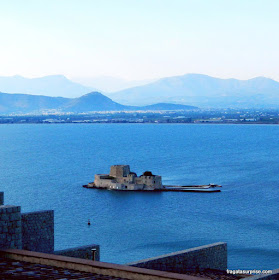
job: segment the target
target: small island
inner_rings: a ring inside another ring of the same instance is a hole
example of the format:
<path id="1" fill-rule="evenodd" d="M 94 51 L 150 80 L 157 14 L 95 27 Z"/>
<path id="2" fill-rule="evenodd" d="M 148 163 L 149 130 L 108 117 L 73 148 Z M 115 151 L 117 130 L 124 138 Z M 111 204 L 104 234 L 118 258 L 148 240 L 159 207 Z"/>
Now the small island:
<path id="1" fill-rule="evenodd" d="M 151 171 L 145 171 L 142 175 L 138 176 L 135 172 L 130 172 L 130 165 L 113 165 L 110 169 L 110 174 L 96 174 L 93 182 L 82 186 L 88 188 L 101 189 L 123 191 L 150 191 L 154 192 L 171 191 L 175 191 L 208 192 L 220 192 L 219 185 L 214 184 L 202 185 L 177 186 L 171 185 L 162 185 L 162 177 L 158 175 L 153 175 Z"/>

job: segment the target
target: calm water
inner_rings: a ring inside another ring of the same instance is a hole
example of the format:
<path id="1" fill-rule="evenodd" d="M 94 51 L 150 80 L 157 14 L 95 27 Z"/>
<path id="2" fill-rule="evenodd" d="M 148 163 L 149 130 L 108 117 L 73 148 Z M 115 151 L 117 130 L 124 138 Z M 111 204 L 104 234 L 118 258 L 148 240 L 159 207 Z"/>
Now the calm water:
<path id="1" fill-rule="evenodd" d="M 65 124 L 61 125 L 0 125 L 0 176 L 1 188 L 5 193 L 5 204 L 22 205 L 22 212 L 51 209 L 55 209 L 55 248 L 60 249 L 96 243 L 101 245 L 101 261 L 124 263 L 184 249 L 220 241 L 228 242 L 229 269 L 273 269 L 279 267 L 279 145 L 279 126 L 251 125 L 174 125 L 110 124 Z M 222 193 L 122 193 L 85 189 L 81 185 L 94 180 L 94 173 L 107 173 L 112 164 L 130 164 L 132 170 L 140 174 L 147 170 L 163 176 L 164 184 L 191 184 L 214 183 L 223 184 Z M 91 220 L 92 226 L 87 226 L 87 219 Z"/>

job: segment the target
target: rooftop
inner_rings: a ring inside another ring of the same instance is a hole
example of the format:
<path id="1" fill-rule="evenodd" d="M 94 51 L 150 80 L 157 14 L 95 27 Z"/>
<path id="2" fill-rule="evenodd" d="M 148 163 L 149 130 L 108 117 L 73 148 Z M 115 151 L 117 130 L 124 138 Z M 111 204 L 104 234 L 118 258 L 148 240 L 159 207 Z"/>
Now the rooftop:
<path id="1" fill-rule="evenodd" d="M 45 279 L 78 279 L 103 280 L 103 279 L 107 280 L 114 279 L 121 280 L 126 278 L 121 278 L 117 277 L 85 272 L 76 270 L 70 269 L 61 268 L 48 265 L 36 264 L 28 262 L 22 261 L 17 261 L 5 258 L 0 258 L 0 279 Z"/>

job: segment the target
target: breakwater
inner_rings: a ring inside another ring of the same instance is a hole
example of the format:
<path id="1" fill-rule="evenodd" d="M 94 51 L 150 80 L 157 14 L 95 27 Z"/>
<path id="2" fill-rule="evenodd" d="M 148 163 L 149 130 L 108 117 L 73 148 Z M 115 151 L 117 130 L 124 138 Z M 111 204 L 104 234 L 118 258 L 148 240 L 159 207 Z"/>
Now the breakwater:
<path id="1" fill-rule="evenodd" d="M 94 189 L 111 190 L 115 191 L 132 192 L 153 192 L 151 193 L 158 192 L 202 192 L 206 193 L 221 192 L 220 188 L 221 186 L 220 185 L 216 185 L 212 186 L 211 184 L 205 185 L 194 185 L 184 186 L 166 185 L 161 188 L 162 189 L 144 190 L 132 190 L 126 189 L 128 190 L 122 189 L 114 189 L 102 188 L 98 187 L 93 183 L 89 183 L 85 185 L 82 186 L 85 188 Z"/>

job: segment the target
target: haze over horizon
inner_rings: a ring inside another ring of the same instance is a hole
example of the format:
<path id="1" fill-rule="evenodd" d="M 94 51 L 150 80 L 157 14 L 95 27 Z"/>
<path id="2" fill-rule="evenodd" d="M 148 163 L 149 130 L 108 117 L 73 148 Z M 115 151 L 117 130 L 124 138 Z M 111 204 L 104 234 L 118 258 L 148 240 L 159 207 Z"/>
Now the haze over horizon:
<path id="1" fill-rule="evenodd" d="M 279 81 L 279 73 L 276 68 L 279 63 L 279 39 L 277 35 L 279 2 L 274 0 L 260 1 L 261 0 L 195 1 L 191 0 L 133 1 L 122 0 L 115 2 L 110 0 L 100 1 L 83 0 L 39 1 L 30 0 L 24 1 L 15 0 L 11 2 L 2 2 L 0 12 L 0 29 L 1 33 L 0 56 L 0 76 L 11 76 L 18 75 L 30 78 L 61 74 L 73 81 L 90 84 L 92 80 L 102 77 L 113 77 L 116 91 L 131 81 L 155 80 L 166 77 L 178 76 L 190 73 L 199 73 L 222 79 L 231 78 L 244 80 L 262 76 Z"/>

